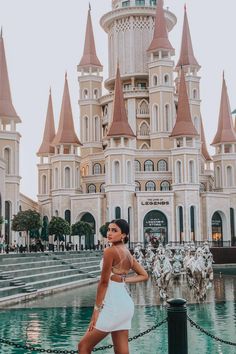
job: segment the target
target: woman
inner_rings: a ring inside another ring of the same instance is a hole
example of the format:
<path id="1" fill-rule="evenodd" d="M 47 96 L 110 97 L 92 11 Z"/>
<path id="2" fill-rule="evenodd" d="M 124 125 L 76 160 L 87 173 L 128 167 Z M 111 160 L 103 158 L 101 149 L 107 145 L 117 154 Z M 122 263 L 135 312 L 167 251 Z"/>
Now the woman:
<path id="1" fill-rule="evenodd" d="M 125 287 L 125 283 L 135 283 L 148 280 L 148 274 L 138 262 L 134 259 L 125 245 L 128 241 L 129 227 L 128 223 L 123 219 L 112 220 L 108 227 L 107 238 L 112 247 L 105 248 L 102 262 L 102 269 L 100 281 L 98 285 L 96 300 L 93 313 L 87 332 L 81 340 L 78 347 L 80 354 L 90 354 L 93 348 L 104 338 L 111 332 L 112 339 L 114 346 L 114 352 L 117 354 L 129 354 L 128 341 L 128 331 L 131 327 L 131 322 L 134 310 L 134 305 L 132 300 Z M 137 275 L 126 277 L 131 268 Z"/>

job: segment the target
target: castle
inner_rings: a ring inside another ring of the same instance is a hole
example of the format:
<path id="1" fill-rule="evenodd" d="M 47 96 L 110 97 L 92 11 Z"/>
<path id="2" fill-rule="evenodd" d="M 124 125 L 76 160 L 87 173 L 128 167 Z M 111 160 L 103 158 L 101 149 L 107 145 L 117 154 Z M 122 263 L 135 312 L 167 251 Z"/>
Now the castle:
<path id="1" fill-rule="evenodd" d="M 66 75 L 58 130 L 55 130 L 52 99 L 50 94 L 43 138 L 37 154 L 40 160 L 38 166 L 38 206 L 45 223 L 53 216 L 60 216 L 72 223 L 81 220 L 91 223 L 94 235 L 88 239 L 82 239 L 82 243 L 88 247 L 95 245 L 100 238 L 99 229 L 106 221 L 121 217 L 127 219 L 130 225 L 130 245 L 134 242 L 146 243 L 152 238 L 163 242 L 208 241 L 235 243 L 236 179 L 236 132 L 231 115 L 226 84 L 223 78 L 218 127 L 212 144 L 215 149 L 214 156 L 210 156 L 207 150 L 201 111 L 199 64 L 194 54 L 186 9 L 185 9 L 180 57 L 174 62 L 175 51 L 167 35 L 177 23 L 175 15 L 163 7 L 163 0 L 112 0 L 112 10 L 101 18 L 101 25 L 108 37 L 108 54 L 109 72 L 107 80 L 103 82 L 102 72 L 103 66 L 97 57 L 90 8 L 88 14 L 83 56 L 78 65 L 80 120 L 80 139 L 75 131 L 68 84 Z M 0 42 L 0 116 L 1 120 L 0 137 L 1 154 L 0 165 L 1 214 L 5 217 L 17 211 L 21 203 L 27 202 L 19 192 L 19 177 L 18 158 L 20 137 L 16 130 L 16 125 L 20 120 L 12 106 L 2 36 Z M 103 94 L 102 84 L 108 93 Z"/>

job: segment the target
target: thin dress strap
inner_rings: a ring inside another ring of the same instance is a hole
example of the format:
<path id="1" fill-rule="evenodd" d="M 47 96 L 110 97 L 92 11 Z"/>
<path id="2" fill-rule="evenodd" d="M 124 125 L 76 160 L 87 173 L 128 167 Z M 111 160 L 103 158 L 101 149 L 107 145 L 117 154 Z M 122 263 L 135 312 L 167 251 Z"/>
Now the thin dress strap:
<path id="1" fill-rule="evenodd" d="M 127 249 L 126 256 L 125 254 L 122 258 L 121 253 L 118 248 L 119 247 L 114 246 L 116 247 L 114 247 L 119 257 L 120 261 L 115 265 L 113 267 L 117 269 L 120 264 L 122 264 L 122 262 L 127 258 L 129 258 L 129 260 L 132 268 L 133 264 L 133 258 L 129 251 Z"/>

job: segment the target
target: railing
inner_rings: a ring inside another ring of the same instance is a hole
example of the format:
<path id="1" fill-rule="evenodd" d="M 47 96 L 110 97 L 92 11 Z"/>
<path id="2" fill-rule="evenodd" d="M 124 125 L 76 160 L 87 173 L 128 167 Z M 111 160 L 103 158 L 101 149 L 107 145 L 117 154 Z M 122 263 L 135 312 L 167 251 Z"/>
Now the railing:
<path id="1" fill-rule="evenodd" d="M 168 300 L 167 317 L 160 322 L 155 324 L 151 327 L 144 331 L 128 339 L 129 343 L 130 342 L 139 338 L 162 326 L 163 324 L 168 323 L 168 354 L 188 354 L 188 339 L 187 322 L 189 321 L 192 327 L 194 327 L 202 333 L 206 335 L 212 339 L 216 341 L 227 345 L 236 347 L 236 342 L 233 342 L 219 338 L 206 330 L 202 327 L 193 321 L 187 314 L 186 300 L 178 298 L 180 299 L 172 299 Z M 36 347 L 25 344 L 21 344 L 4 338 L 0 338 L 0 343 L 13 347 L 26 350 L 33 352 L 47 353 L 70 354 L 75 354 L 79 352 L 76 350 L 65 350 L 36 348 Z M 114 348 L 112 344 L 107 345 L 95 348 L 92 350 L 93 352 Z"/>
<path id="2" fill-rule="evenodd" d="M 194 242 L 195 247 L 199 247 L 204 245 L 205 242 L 208 242 L 208 244 L 210 248 L 219 247 L 229 247 L 234 246 L 231 241 L 194 241 L 193 244 Z M 179 242 L 175 241 L 171 241 L 167 244 L 170 245 L 170 248 L 174 248 L 186 245 L 188 244 L 188 245 L 193 241 L 185 241 Z M 147 243 L 141 242 L 129 242 L 129 247 L 130 249 L 134 249 L 137 245 L 141 245 L 142 250 L 143 249 L 146 247 Z M 164 245 L 166 244 L 165 242 Z"/>

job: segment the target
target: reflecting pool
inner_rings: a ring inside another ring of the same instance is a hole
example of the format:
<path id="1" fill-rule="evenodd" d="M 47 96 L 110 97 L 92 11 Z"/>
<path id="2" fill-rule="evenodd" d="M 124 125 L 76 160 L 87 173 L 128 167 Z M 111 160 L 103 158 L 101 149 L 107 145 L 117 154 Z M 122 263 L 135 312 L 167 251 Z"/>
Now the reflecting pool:
<path id="1" fill-rule="evenodd" d="M 96 284 L 83 288 L 76 289 L 48 297 L 41 298 L 31 302 L 0 310 L 0 338 L 6 338 L 40 348 L 61 349 L 74 350 L 80 337 L 81 337 L 89 323 L 96 292 Z M 213 334 L 225 340 L 236 342 L 236 269 L 228 275 L 221 270 L 222 275 L 216 273 L 213 287 L 209 292 L 205 304 L 197 304 L 185 283 L 181 285 L 177 282 L 171 284 L 170 297 L 185 297 L 188 301 L 188 315 L 197 323 Z M 133 327 L 130 333 L 131 337 L 149 328 L 166 317 L 166 307 L 160 304 L 157 287 L 150 280 L 146 283 L 129 286 L 133 298 L 136 305 Z M 236 347 L 219 343 L 189 325 L 188 329 L 189 349 L 189 354 L 236 354 Z M 158 354 L 167 352 L 167 325 L 165 324 L 141 338 L 130 342 L 130 354 Z M 27 350 L 16 349 L 0 344 L 0 354 L 29 354 Z M 110 343 L 110 336 L 97 346 Z M 99 353 L 112 354 L 114 350 L 108 349 Z"/>

